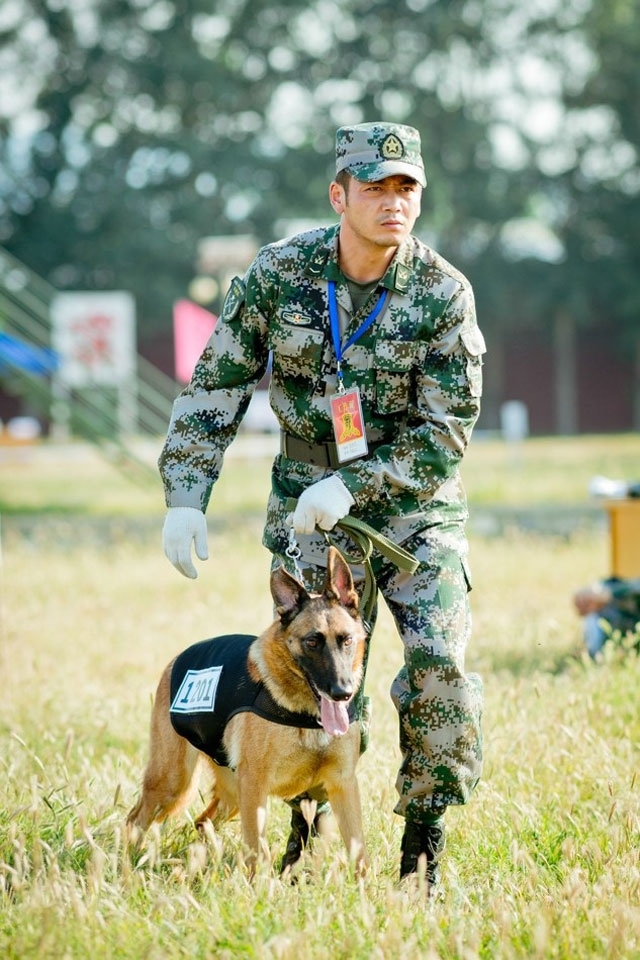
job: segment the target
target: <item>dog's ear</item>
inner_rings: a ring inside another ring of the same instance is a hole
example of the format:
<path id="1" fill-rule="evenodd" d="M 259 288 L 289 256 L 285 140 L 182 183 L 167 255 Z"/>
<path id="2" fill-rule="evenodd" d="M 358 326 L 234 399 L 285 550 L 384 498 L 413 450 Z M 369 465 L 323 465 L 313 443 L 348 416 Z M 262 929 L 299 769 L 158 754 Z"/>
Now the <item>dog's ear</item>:
<path id="1" fill-rule="evenodd" d="M 358 608 L 358 596 L 353 584 L 353 580 L 350 568 L 338 550 L 330 545 L 328 554 L 326 579 L 323 593 L 330 599 L 337 599 L 342 605 L 356 613 Z"/>
<path id="2" fill-rule="evenodd" d="M 288 573 L 282 565 L 272 572 L 270 582 L 272 595 L 278 616 L 285 622 L 290 621 L 299 611 L 305 601 L 309 599 L 309 595 L 302 584 Z"/>

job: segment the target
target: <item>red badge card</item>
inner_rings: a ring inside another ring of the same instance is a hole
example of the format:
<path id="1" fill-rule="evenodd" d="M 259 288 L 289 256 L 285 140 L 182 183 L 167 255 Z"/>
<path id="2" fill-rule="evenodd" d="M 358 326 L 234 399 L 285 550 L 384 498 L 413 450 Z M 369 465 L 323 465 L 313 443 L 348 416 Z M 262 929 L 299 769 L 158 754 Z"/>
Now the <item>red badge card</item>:
<path id="1" fill-rule="evenodd" d="M 337 447 L 338 461 L 342 463 L 367 454 L 368 449 L 362 413 L 359 389 L 355 387 L 337 394 L 330 399 L 334 435 Z"/>

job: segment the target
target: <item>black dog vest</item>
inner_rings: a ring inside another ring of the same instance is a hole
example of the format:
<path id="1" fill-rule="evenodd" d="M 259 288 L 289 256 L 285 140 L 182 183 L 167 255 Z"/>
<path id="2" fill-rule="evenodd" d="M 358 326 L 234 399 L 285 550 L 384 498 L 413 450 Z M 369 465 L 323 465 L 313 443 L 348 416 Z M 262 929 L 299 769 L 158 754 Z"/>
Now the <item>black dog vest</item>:
<path id="1" fill-rule="evenodd" d="M 247 666 L 248 649 L 257 637 L 250 635 L 228 635 L 196 643 L 177 656 L 172 669 L 170 688 L 170 719 L 177 733 L 222 766 L 229 766 L 229 761 L 222 740 L 227 723 L 237 712 L 252 712 L 274 723 L 301 728 L 321 729 L 320 719 L 306 713 L 293 713 L 280 706 L 273 698 L 263 683 L 254 681 L 249 674 Z"/>

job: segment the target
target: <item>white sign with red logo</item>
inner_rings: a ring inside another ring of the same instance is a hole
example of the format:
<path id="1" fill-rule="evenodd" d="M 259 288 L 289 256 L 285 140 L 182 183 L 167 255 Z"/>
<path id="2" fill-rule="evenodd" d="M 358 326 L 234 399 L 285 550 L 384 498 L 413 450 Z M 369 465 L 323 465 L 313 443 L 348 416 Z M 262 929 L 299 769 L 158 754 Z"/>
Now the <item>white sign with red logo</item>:
<path id="1" fill-rule="evenodd" d="M 60 363 L 57 375 L 66 386 L 76 388 L 94 385 L 121 386 L 135 376 L 135 303 L 132 295 L 124 291 L 108 292 L 67 292 L 56 294 L 51 305 L 52 331 L 52 345 L 59 355 Z"/>

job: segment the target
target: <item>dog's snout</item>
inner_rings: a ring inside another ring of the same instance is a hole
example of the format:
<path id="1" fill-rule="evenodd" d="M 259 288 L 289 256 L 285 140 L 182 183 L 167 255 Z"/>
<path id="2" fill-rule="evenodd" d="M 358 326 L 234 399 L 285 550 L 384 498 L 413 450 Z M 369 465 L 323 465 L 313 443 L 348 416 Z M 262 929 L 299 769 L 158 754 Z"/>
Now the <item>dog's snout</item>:
<path id="1" fill-rule="evenodd" d="M 331 700 L 332 699 L 337 702 L 342 701 L 346 701 L 350 699 L 353 693 L 353 686 L 341 686 L 333 685 L 330 691 Z"/>

